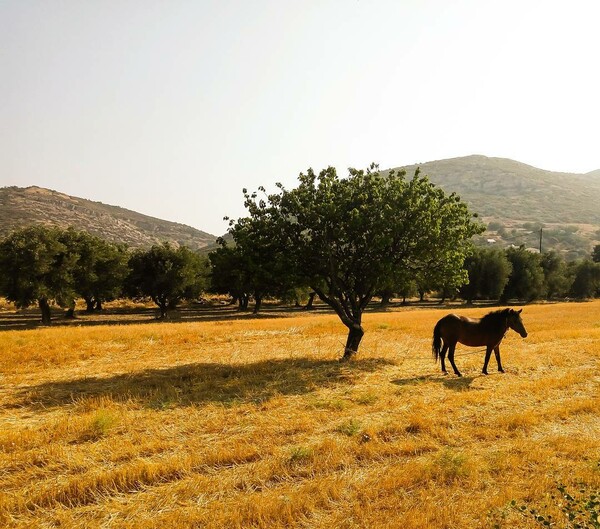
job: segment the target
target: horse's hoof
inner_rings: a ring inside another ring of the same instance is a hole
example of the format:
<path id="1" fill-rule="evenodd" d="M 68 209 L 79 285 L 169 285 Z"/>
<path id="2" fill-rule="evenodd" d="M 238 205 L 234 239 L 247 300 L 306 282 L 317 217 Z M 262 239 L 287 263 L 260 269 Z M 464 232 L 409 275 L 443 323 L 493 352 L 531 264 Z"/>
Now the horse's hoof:
<path id="1" fill-rule="evenodd" d="M 484 370 L 483 372 L 482 370 L 482 374 L 487 375 L 488 375 L 488 372 Z"/>
<path id="2" fill-rule="evenodd" d="M 457 371 L 456 376 L 460 378 L 461 376 L 462 378 L 462 374 L 458 372 Z"/>

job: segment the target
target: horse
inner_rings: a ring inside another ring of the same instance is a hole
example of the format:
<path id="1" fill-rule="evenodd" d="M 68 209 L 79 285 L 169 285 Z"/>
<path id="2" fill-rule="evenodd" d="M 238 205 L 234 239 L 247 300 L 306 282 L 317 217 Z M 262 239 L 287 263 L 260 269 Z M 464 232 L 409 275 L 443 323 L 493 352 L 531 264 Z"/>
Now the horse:
<path id="1" fill-rule="evenodd" d="M 462 377 L 454 362 L 454 353 L 457 342 L 469 346 L 486 346 L 486 353 L 482 373 L 488 375 L 487 369 L 492 350 L 495 354 L 499 372 L 503 372 L 500 355 L 500 343 L 510 327 L 524 338 L 528 335 L 521 318 L 522 308 L 518 311 L 508 308 L 491 312 L 480 319 L 466 317 L 453 314 L 448 314 L 438 321 L 434 328 L 432 350 L 435 361 L 440 357 L 442 373 L 446 374 L 445 359 L 446 352 L 456 376 Z"/>

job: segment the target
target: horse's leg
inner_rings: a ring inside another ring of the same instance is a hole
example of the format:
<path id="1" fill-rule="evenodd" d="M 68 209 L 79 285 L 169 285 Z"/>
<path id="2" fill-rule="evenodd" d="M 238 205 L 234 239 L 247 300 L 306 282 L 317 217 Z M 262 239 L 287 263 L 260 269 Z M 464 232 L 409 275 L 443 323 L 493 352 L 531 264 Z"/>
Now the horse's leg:
<path id="1" fill-rule="evenodd" d="M 498 367 L 498 371 L 504 373 L 504 369 L 502 368 L 500 354 L 500 350 L 499 345 L 494 348 L 495 357 L 497 362 Z"/>
<path id="2" fill-rule="evenodd" d="M 456 341 L 449 346 L 448 358 L 451 364 L 455 374 L 459 377 L 463 376 L 462 375 L 457 368 L 454 361 L 454 354 L 456 345 Z"/>
<path id="3" fill-rule="evenodd" d="M 447 375 L 447 372 L 445 364 L 445 356 L 448 350 L 448 345 L 444 342 L 443 348 L 442 349 L 440 353 L 441 365 L 442 372 Z"/>
<path id="4" fill-rule="evenodd" d="M 492 346 L 487 346 L 486 351 L 486 353 L 482 373 L 486 375 L 488 374 L 487 369 L 488 365 L 491 355 L 492 350 Z"/>

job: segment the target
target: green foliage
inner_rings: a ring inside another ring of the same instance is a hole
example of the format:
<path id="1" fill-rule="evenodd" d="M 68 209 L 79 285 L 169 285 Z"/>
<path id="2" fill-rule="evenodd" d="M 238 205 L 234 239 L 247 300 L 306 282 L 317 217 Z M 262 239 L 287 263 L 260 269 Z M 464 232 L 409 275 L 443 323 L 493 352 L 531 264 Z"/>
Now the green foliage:
<path id="1" fill-rule="evenodd" d="M 300 286 L 297 281 L 291 254 L 284 251 L 281 242 L 282 219 L 272 207 L 268 207 L 265 199 L 257 199 L 257 193 L 249 194 L 244 190 L 245 204 L 250 213 L 249 217 L 241 218 L 236 221 L 231 221 L 229 231 L 235 244 L 235 249 L 226 250 L 227 246 L 224 240 L 220 238 L 221 252 L 211 257 L 211 262 L 225 265 L 225 271 L 219 272 L 213 266 L 213 275 L 218 283 L 222 281 L 223 274 L 234 280 L 233 289 L 252 294 L 256 302 L 254 312 L 258 312 L 263 298 L 267 295 L 275 295 L 281 297 L 294 288 Z"/>
<path id="2" fill-rule="evenodd" d="M 544 282 L 547 298 L 550 299 L 568 295 L 573 279 L 572 275 L 569 271 L 566 262 L 558 252 L 550 251 L 542 255 L 541 261 L 541 265 L 544 275 Z"/>
<path id="3" fill-rule="evenodd" d="M 544 276 L 541 264 L 541 256 L 528 250 L 523 247 L 518 248 L 511 248 L 507 250 L 506 255 L 512 267 L 512 271 L 509 277 L 509 280 L 503 292 L 502 297 L 504 301 L 511 299 L 518 299 L 530 301 L 540 298 L 544 293 Z"/>
<path id="4" fill-rule="evenodd" d="M 112 301 L 121 295 L 125 279 L 129 271 L 127 262 L 129 257 L 125 246 L 113 244 L 84 232 L 80 232 L 70 229 L 61 233 L 61 240 L 78 256 L 73 273 L 77 294 L 85 299 L 89 311 L 99 307 L 103 301 Z"/>
<path id="5" fill-rule="evenodd" d="M 239 249 L 235 247 L 228 246 L 224 240 L 220 239 L 222 246 L 208 254 L 211 268 L 210 279 L 210 287 L 213 292 L 225 294 L 230 294 L 233 298 L 238 300 L 240 309 L 246 309 L 251 289 L 251 285 L 245 270 L 241 253 Z"/>
<path id="6" fill-rule="evenodd" d="M 0 242 L 0 293 L 19 308 L 26 308 L 37 301 L 42 312 L 42 321 L 46 324 L 50 324 L 50 305 L 54 303 L 64 307 L 72 305 L 76 296 L 74 274 L 78 256 L 64 241 L 63 232 L 59 229 L 36 226 L 15 231 Z"/>
<path id="7" fill-rule="evenodd" d="M 600 491 L 590 492 L 583 486 L 580 488 L 579 493 L 574 495 L 569 492 L 564 484 L 557 485 L 558 495 L 554 494 L 551 497 L 554 503 L 559 505 L 564 517 L 562 522 L 555 520 L 553 516 L 544 512 L 549 506 L 544 504 L 544 511 L 524 505 L 518 505 L 514 499 L 511 503 L 512 507 L 524 515 L 531 516 L 541 527 L 561 527 L 565 529 L 600 529 Z"/>
<path id="8" fill-rule="evenodd" d="M 595 245 L 592 254 L 592 260 L 596 263 L 600 263 L 600 243 L 599 245 Z"/>
<path id="9" fill-rule="evenodd" d="M 570 294 L 578 299 L 591 298 L 600 294 L 600 263 L 596 263 L 589 259 L 584 259 L 570 264 L 570 269 L 573 276 L 572 286 L 571 284 Z"/>
<path id="10" fill-rule="evenodd" d="M 501 296 L 508 281 L 512 266 L 507 257 L 506 252 L 499 249 L 476 248 L 473 254 L 466 258 L 464 265 L 469 277 L 469 282 L 461 288 L 461 296 L 470 303 L 475 299 L 497 299 Z"/>
<path id="11" fill-rule="evenodd" d="M 312 170 L 300 175 L 298 188 L 289 191 L 280 186 L 280 192 L 257 201 L 257 194 L 245 195 L 251 221 L 268 240 L 275 250 L 270 256 L 284 259 L 284 268 L 296 283 L 309 285 L 321 299 L 332 307 L 349 330 L 345 358 L 356 352 L 363 334 L 361 323 L 362 313 L 374 294 L 394 284 L 400 271 L 415 275 L 431 270 L 441 270 L 447 282 L 459 284 L 467 279 L 461 265 L 470 250 L 470 237 L 484 229 L 472 220 L 471 213 L 455 194 L 447 195 L 418 172 L 408 181 L 403 172 L 381 175 L 373 165 L 365 171 L 350 169 L 348 178 L 340 178 L 332 166 L 317 175 Z"/>
<path id="12" fill-rule="evenodd" d="M 148 250 L 140 250 L 135 252 L 129 260 L 130 274 L 127 280 L 128 292 L 134 297 L 149 297 L 159 306 L 161 318 L 167 317 L 168 310 L 175 308 L 182 299 L 196 299 L 205 287 L 208 270 L 207 261 L 191 251 L 186 247 L 174 248 L 167 243 L 160 245 L 154 245 Z"/>

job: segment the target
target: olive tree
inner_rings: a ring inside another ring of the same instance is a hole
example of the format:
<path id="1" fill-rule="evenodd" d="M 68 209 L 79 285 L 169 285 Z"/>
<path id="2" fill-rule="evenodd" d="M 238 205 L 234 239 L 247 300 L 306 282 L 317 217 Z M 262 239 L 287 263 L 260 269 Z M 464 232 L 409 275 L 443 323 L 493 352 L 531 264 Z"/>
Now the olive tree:
<path id="1" fill-rule="evenodd" d="M 57 228 L 49 228 L 41 226 L 34 226 L 15 231 L 0 241 L 0 293 L 19 308 L 25 308 L 37 302 L 41 312 L 42 323 L 47 325 L 51 323 L 51 305 L 56 304 L 62 307 L 72 306 L 76 297 L 74 281 L 74 274 L 78 256 L 64 241 L 64 232 Z"/>
<path id="2" fill-rule="evenodd" d="M 186 247 L 173 248 L 168 242 L 160 245 L 155 245 L 147 250 L 139 250 L 133 253 L 129 261 L 130 274 L 127 280 L 127 288 L 131 297 L 150 297 L 160 309 L 160 318 L 166 318 L 169 310 L 174 309 L 182 299 L 197 299 L 204 287 L 208 273 L 206 261 Z"/>
<path id="3" fill-rule="evenodd" d="M 102 309 L 102 302 L 111 301 L 122 295 L 125 280 L 129 272 L 128 265 L 129 255 L 125 245 L 111 243 L 88 233 L 68 229 L 62 233 L 61 239 L 77 256 L 77 261 L 73 273 L 75 291 L 86 301 L 86 312 L 91 312 Z"/>
<path id="4" fill-rule="evenodd" d="M 290 191 L 277 183 L 279 191 L 270 195 L 245 194 L 245 204 L 253 221 L 265 231 L 277 253 L 277 259 L 284 259 L 289 274 L 293 274 L 298 283 L 310 286 L 324 302 L 331 306 L 349 331 L 342 359 L 349 359 L 357 352 L 364 334 L 361 316 L 374 295 L 395 281 L 399 269 L 414 275 L 429 269 L 443 269 L 451 281 L 460 283 L 468 279 L 462 265 L 470 249 L 470 238 L 484 230 L 455 193 L 448 195 L 416 171 L 414 177 L 407 179 L 404 171 L 380 173 L 376 165 L 364 170 L 349 169 L 347 178 L 341 178 L 332 166 L 317 174 L 311 169 L 299 175 L 299 185 Z"/>
<path id="5" fill-rule="evenodd" d="M 502 294 L 507 283 L 512 269 L 512 266 L 503 250 L 494 248 L 476 248 L 471 256 L 467 257 L 465 261 L 464 266 L 467 271 L 469 279 L 468 283 L 461 288 L 461 296 L 470 304 L 476 299 L 499 299 Z"/>

